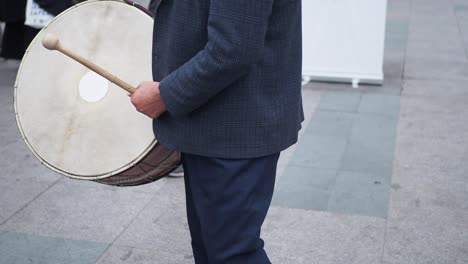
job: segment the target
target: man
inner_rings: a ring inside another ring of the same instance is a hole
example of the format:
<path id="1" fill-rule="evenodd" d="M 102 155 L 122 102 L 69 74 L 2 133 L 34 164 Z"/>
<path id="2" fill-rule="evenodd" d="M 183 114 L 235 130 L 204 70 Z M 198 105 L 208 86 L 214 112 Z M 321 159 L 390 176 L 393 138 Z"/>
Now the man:
<path id="1" fill-rule="evenodd" d="M 142 82 L 131 99 L 137 110 L 154 119 L 154 133 L 159 142 L 169 148 L 182 152 L 185 180 L 188 220 L 195 262 L 215 264 L 222 263 L 262 264 L 270 262 L 263 248 L 263 241 L 260 237 L 260 229 L 269 208 L 273 192 L 277 163 L 280 152 L 296 142 L 303 118 L 301 95 L 301 0 L 162 0 L 155 15 L 153 58 L 153 73 L 155 82 Z"/>

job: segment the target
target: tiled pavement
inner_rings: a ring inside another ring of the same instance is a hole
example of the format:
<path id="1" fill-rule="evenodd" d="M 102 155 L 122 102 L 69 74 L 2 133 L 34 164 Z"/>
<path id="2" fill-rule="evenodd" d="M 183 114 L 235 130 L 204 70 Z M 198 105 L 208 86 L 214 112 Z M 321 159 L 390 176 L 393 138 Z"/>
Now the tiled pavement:
<path id="1" fill-rule="evenodd" d="M 390 94 L 384 94 L 356 92 L 343 92 L 329 91 L 323 95 L 303 136 L 279 183 L 275 196 L 274 204 L 285 207 L 375 216 L 386 218 L 387 210 L 395 142 L 395 133 L 400 106 L 398 96 Z"/>
<path id="2" fill-rule="evenodd" d="M 305 86 L 303 90 L 306 116 L 299 143 L 283 153 L 279 163 L 277 186 L 273 204 L 263 230 L 267 250 L 273 263 L 366 264 L 468 264 L 468 124 L 466 120 L 468 113 L 468 2 L 461 0 L 389 0 L 385 60 L 385 81 L 383 87 L 371 86 L 353 90 L 347 85 L 316 83 Z M 0 263 L 165 263 L 181 264 L 193 262 L 185 217 L 183 183 L 181 179 L 166 179 L 146 186 L 122 189 L 66 179 L 47 170 L 34 159 L 18 134 L 11 103 L 12 89 L 16 67 L 0 62 Z"/>

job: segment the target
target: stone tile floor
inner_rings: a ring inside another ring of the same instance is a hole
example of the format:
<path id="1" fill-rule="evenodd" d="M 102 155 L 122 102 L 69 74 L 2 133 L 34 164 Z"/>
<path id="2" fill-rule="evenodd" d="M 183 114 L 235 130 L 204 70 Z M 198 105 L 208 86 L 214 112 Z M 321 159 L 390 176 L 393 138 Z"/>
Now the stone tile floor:
<path id="1" fill-rule="evenodd" d="M 263 229 L 267 250 L 273 263 L 335 264 L 463 264 L 468 263 L 468 124 L 468 2 L 464 0 L 389 0 L 384 70 L 386 78 L 383 86 L 365 86 L 352 90 L 349 85 L 317 83 L 307 84 L 303 90 L 306 117 L 298 144 L 283 152 L 279 164 L 277 184 L 273 204 Z M 16 127 L 12 105 L 13 85 L 17 68 L 14 63 L 0 62 L 0 264 L 23 263 L 142 263 L 176 264 L 193 263 L 187 224 L 185 218 L 183 183 L 181 179 L 167 178 L 150 185 L 123 189 L 66 179 L 46 169 L 35 160 L 23 142 Z"/>

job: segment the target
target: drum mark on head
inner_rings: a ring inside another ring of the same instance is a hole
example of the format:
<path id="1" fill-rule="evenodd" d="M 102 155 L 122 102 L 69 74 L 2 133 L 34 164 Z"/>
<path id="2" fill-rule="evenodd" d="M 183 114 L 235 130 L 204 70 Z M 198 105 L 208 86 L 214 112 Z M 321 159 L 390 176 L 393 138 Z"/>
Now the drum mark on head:
<path id="1" fill-rule="evenodd" d="M 74 102 L 74 106 L 69 117 L 67 121 L 68 121 L 66 127 L 62 142 L 63 142 L 59 151 L 58 151 L 60 159 L 57 162 L 59 166 L 63 165 L 63 159 L 65 156 L 64 154 L 66 150 L 66 146 L 70 143 L 71 137 L 75 129 L 77 114 L 77 109 L 79 102 L 81 98 L 78 92 L 76 94 Z"/>
<path id="2" fill-rule="evenodd" d="M 65 157 L 64 153 L 66 149 L 66 145 L 70 144 L 69 143 L 74 130 L 76 130 L 74 128 L 76 121 L 76 115 L 75 111 L 72 111 L 72 113 L 69 119 L 69 121 L 66 127 L 66 129 L 63 138 L 63 143 L 59 151 L 59 157 L 61 157 L 58 162 L 58 165 L 62 165 L 63 161 L 64 156 Z"/>
<path id="3" fill-rule="evenodd" d="M 99 50 L 98 47 L 102 41 L 102 36 L 105 35 L 101 33 L 102 28 L 107 28 L 103 26 L 107 25 L 105 24 L 110 24 L 109 20 L 112 20 L 112 17 L 110 16 L 109 15 L 111 11 L 111 5 L 105 4 L 101 16 L 102 17 L 106 19 L 100 19 L 98 20 L 98 24 L 96 26 L 96 30 L 90 35 L 94 36 L 90 39 L 91 44 L 90 47 L 89 59 L 96 59 L 96 52 Z"/>

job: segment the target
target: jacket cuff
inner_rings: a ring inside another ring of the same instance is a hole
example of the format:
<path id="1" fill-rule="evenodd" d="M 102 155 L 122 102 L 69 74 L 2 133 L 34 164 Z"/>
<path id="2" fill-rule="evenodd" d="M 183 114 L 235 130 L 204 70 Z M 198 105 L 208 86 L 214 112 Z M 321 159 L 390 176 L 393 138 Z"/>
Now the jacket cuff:
<path id="1" fill-rule="evenodd" d="M 175 75 L 176 71 L 161 80 L 159 86 L 160 94 L 168 112 L 175 117 L 181 117 L 189 113 L 190 111 L 187 106 L 180 98 L 181 97 L 177 95 L 178 85 Z"/>

